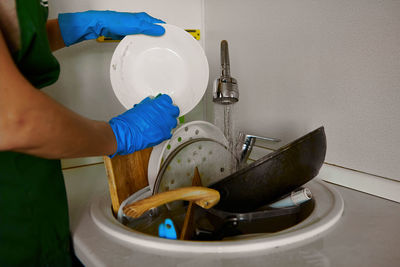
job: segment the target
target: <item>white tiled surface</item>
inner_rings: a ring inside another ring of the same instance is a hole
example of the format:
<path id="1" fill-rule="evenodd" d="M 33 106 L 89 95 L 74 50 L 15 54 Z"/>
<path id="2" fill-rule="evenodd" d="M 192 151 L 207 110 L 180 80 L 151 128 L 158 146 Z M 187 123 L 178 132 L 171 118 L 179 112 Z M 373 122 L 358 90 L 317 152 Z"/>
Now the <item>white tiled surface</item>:
<path id="1" fill-rule="evenodd" d="M 325 181 L 342 186 L 350 188 L 373 195 L 398 202 L 400 203 L 400 182 L 398 181 L 375 176 L 373 175 L 343 168 L 338 166 L 334 166 L 328 163 L 325 163 L 320 170 L 319 176 Z M 262 157 L 272 152 L 277 148 L 279 143 L 272 143 L 259 140 L 253 148 L 249 158 L 249 163 Z M 266 147 L 270 148 L 272 149 L 267 149 Z"/>

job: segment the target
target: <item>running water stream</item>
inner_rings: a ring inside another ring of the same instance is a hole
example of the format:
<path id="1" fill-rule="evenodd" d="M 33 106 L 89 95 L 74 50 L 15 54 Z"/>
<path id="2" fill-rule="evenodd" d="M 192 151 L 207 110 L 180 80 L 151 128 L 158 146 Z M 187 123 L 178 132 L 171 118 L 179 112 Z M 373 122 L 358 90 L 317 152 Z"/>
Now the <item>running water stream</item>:
<path id="1" fill-rule="evenodd" d="M 236 133 L 234 115 L 235 108 L 235 104 L 225 105 L 218 104 L 214 104 L 214 124 L 222 130 L 228 142 L 228 149 L 232 154 L 236 156 Z M 234 171 L 238 168 L 237 163 L 238 162 L 234 161 L 231 164 L 231 170 Z"/>

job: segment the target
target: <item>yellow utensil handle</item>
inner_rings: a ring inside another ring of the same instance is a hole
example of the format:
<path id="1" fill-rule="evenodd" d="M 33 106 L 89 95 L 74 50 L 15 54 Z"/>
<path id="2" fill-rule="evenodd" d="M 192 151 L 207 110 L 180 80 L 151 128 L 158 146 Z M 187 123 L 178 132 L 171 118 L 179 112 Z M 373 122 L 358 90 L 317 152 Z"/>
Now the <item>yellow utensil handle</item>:
<path id="1" fill-rule="evenodd" d="M 185 31 L 186 31 L 193 36 L 196 40 L 200 40 L 200 30 L 198 29 L 185 29 Z M 110 37 L 101 36 L 96 39 L 98 43 L 99 42 L 118 42 L 121 40 L 115 40 Z"/>
<path id="2" fill-rule="evenodd" d="M 213 189 L 202 187 L 194 186 L 196 187 L 186 187 L 160 193 L 138 201 L 128 205 L 123 208 L 124 213 L 129 216 L 134 218 L 138 218 L 145 212 L 151 209 L 170 202 L 178 200 L 194 201 L 195 203 L 203 208 L 208 209 L 212 207 L 218 203 L 220 198 L 219 192 Z"/>

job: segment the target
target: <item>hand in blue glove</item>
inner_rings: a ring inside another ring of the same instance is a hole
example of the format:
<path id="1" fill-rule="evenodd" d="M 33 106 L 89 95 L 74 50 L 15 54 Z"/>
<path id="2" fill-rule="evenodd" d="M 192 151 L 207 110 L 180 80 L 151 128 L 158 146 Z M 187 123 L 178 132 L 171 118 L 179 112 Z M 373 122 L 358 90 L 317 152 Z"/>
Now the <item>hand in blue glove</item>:
<path id="1" fill-rule="evenodd" d="M 165 29 L 161 26 L 154 23 L 166 23 L 161 20 L 152 17 L 146 13 L 133 13 L 109 11 L 84 11 L 86 12 L 68 13 L 63 13 L 58 15 L 58 21 L 62 37 L 66 46 L 68 46 L 85 40 L 94 39 L 100 36 L 105 36 L 117 40 L 121 40 L 124 36 L 134 34 L 143 34 L 155 36 L 164 35 Z"/>
<path id="2" fill-rule="evenodd" d="M 156 145 L 167 139 L 171 138 L 171 130 L 177 126 L 177 118 L 179 114 L 179 108 L 173 105 L 172 100 L 169 96 L 164 94 L 153 99 L 148 97 L 128 111 L 110 120 L 109 122 L 117 140 L 117 152 L 109 157 L 113 157 L 118 154 L 123 155 L 129 154 L 142 149 Z"/>

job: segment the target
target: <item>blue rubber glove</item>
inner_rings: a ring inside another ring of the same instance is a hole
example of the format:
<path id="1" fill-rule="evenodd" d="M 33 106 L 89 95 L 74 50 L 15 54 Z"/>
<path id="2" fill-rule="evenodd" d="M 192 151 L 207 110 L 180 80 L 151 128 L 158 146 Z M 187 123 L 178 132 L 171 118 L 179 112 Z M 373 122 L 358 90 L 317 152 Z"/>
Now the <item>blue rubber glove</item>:
<path id="1" fill-rule="evenodd" d="M 171 130 L 177 126 L 177 118 L 179 114 L 179 108 L 172 103 L 172 99 L 167 95 L 160 95 L 153 99 L 148 97 L 132 108 L 124 113 L 110 120 L 109 122 L 117 140 L 117 152 L 109 157 L 113 158 L 116 154 L 120 155 L 126 155 L 142 149 L 156 145 L 167 139 L 171 138 Z"/>
<path id="2" fill-rule="evenodd" d="M 68 46 L 86 40 L 98 38 L 100 36 L 110 37 L 116 40 L 121 40 L 124 36 L 134 34 L 143 34 L 155 36 L 159 36 L 164 34 L 165 30 L 162 26 L 153 23 L 166 23 L 161 20 L 152 17 L 146 13 L 133 13 L 109 11 L 84 11 L 86 12 L 68 13 L 63 13 L 58 15 L 58 21 L 62 37 L 66 46 Z"/>

